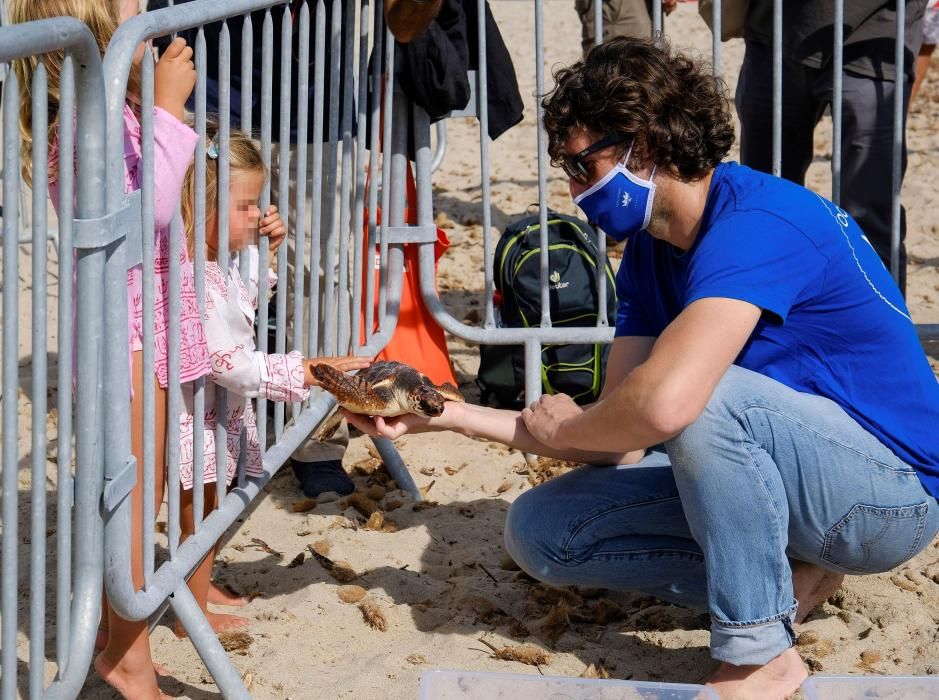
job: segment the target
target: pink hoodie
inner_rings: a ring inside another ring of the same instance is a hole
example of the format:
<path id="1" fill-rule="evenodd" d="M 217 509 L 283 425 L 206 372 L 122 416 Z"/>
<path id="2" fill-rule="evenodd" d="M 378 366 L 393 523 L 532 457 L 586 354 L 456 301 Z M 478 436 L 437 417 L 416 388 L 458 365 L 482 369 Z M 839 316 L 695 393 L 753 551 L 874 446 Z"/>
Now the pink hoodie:
<path id="1" fill-rule="evenodd" d="M 154 219 L 155 238 L 154 341 L 156 375 L 162 388 L 168 385 L 168 304 L 171 291 L 168 287 L 169 258 L 169 226 L 178 204 L 185 174 L 199 136 L 189 127 L 161 108 L 154 108 Z M 187 257 L 185 235 L 181 233 L 179 261 L 181 265 L 179 294 L 180 298 L 180 382 L 187 382 L 210 373 L 209 357 L 195 295 L 193 266 Z M 142 177 L 141 127 L 131 107 L 124 105 L 124 160 L 125 166 L 124 191 L 131 192 L 140 189 Z M 138 264 L 127 272 L 128 334 L 129 350 L 134 351 L 142 349 L 143 335 L 142 291 L 142 266 Z M 58 182 L 52 182 L 49 189 L 52 201 L 58 209 L 60 193 Z M 51 148 L 50 161 L 53 165 L 58 158 L 57 143 Z"/>

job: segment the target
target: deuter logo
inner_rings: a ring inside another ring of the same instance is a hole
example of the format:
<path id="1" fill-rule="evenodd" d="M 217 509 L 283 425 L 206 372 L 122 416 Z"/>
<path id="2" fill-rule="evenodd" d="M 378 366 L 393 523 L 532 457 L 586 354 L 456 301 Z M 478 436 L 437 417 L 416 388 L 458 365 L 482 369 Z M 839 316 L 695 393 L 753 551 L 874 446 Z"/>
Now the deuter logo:
<path id="1" fill-rule="evenodd" d="M 549 279 L 551 283 L 549 286 L 550 289 L 558 290 L 566 288 L 571 284 L 568 282 L 561 282 L 561 274 L 556 270 L 551 272 Z"/>

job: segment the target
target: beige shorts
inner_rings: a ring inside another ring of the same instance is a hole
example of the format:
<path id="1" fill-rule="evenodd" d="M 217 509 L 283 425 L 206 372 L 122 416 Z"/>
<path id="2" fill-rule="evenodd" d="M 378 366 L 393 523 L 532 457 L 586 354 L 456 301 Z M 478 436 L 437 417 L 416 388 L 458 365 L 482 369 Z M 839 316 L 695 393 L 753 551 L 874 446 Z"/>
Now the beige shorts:
<path id="1" fill-rule="evenodd" d="M 651 0 L 602 0 L 603 42 L 616 37 L 630 37 L 649 38 L 652 32 L 651 11 Z M 575 8 L 582 22 L 582 46 L 585 54 L 594 44 L 595 31 L 594 8 L 594 0 L 575 0 Z"/>

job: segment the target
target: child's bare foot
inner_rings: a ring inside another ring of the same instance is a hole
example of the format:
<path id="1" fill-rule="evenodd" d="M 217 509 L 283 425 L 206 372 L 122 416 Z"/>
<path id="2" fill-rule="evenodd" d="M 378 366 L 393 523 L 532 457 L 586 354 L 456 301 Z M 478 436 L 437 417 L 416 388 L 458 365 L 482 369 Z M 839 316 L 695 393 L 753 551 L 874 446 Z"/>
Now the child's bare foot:
<path id="1" fill-rule="evenodd" d="M 94 649 L 95 652 L 101 652 L 107 645 L 109 637 L 109 629 L 106 627 L 99 627 L 97 631 Z M 156 674 L 162 677 L 170 675 L 168 668 L 165 665 L 153 662 L 153 668 Z"/>
<path id="2" fill-rule="evenodd" d="M 808 675 L 807 669 L 796 651 L 790 648 L 763 666 L 752 665 L 738 666 L 723 662 L 707 684 L 714 689 L 722 700 L 785 700 L 794 694 Z"/>
<path id="3" fill-rule="evenodd" d="M 216 613 L 207 610 L 206 617 L 213 630 L 218 634 L 243 629 L 249 625 L 250 619 L 235 615 Z M 175 633 L 177 637 L 181 639 L 188 636 L 183 626 L 177 621 L 175 628 Z"/>
<path id="4" fill-rule="evenodd" d="M 798 603 L 798 607 L 794 621 L 799 624 L 805 620 L 814 608 L 826 600 L 842 586 L 844 575 L 829 571 L 815 565 L 795 560 L 790 560 L 794 595 Z"/>
<path id="5" fill-rule="evenodd" d="M 239 595 L 226 586 L 219 585 L 214 582 L 209 583 L 207 602 L 217 605 L 222 605 L 232 607 L 242 607 L 250 602 L 250 598 Z"/>
<path id="6" fill-rule="evenodd" d="M 103 651 L 95 658 L 94 663 L 95 670 L 104 681 L 128 700 L 161 700 L 169 698 L 161 692 L 157 684 L 155 669 L 159 665 L 154 664 L 144 668 L 133 668 L 127 661 L 127 655 L 115 662 L 108 658 Z M 161 670 L 165 673 L 165 667 L 159 666 Z"/>
<path id="7" fill-rule="evenodd" d="M 171 675 L 168 669 L 165 665 L 154 662 L 153 665 L 154 671 L 156 675 L 161 677 L 165 677 Z"/>

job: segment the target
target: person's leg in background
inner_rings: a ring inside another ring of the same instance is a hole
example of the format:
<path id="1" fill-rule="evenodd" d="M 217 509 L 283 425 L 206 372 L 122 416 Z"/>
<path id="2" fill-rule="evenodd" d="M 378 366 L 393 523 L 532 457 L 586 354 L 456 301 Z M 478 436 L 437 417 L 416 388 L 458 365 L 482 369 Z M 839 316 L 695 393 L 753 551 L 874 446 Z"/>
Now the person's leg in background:
<path id="1" fill-rule="evenodd" d="M 892 206 L 892 183 L 895 82 L 864 77 L 845 72 L 843 82 L 842 172 L 840 206 L 854 218 L 886 266 L 890 269 Z M 901 205 L 900 216 L 899 283 L 901 291 L 905 291 L 906 269 L 905 232 L 906 228 L 905 211 Z M 904 123 L 901 162 L 901 180 L 906 167 L 905 120 Z M 902 83 L 905 105 L 909 104 L 911 82 L 905 78 Z M 907 110 L 903 109 L 904 121 Z"/>
<path id="2" fill-rule="evenodd" d="M 773 173 L 773 102 L 772 79 L 773 72 L 772 49 L 762 43 L 748 39 L 746 43 L 745 55 L 736 90 L 735 102 L 740 124 L 740 162 L 762 172 Z M 805 174 L 813 158 L 813 131 L 824 110 L 824 105 L 812 94 L 811 85 L 816 72 L 783 57 L 782 141 L 781 176 L 798 184 L 804 184 Z"/>
<path id="3" fill-rule="evenodd" d="M 602 10 L 603 28 L 602 40 L 607 41 L 616 37 L 650 38 L 652 32 L 651 11 L 651 0 L 600 0 L 603 6 Z M 580 18 L 582 26 L 582 47 L 584 55 L 593 47 L 595 39 L 595 0 L 575 0 L 575 8 Z"/>

